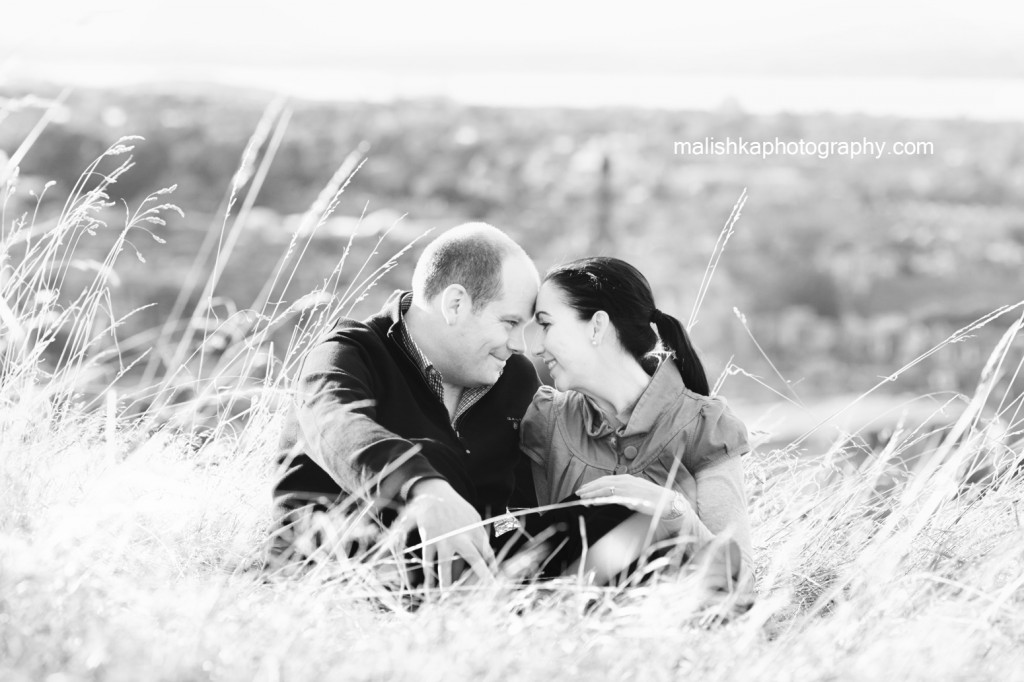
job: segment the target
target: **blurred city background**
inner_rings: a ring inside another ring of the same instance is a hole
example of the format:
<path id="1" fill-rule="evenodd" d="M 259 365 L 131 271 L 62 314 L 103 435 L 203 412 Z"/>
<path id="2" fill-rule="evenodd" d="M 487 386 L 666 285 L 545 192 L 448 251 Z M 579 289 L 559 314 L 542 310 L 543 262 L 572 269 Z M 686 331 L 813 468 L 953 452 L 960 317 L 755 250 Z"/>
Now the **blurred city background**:
<path id="1" fill-rule="evenodd" d="M 186 213 L 153 230 L 165 243 L 132 238 L 142 258 L 122 254 L 112 295 L 112 318 L 134 311 L 117 332 L 125 339 L 163 325 L 209 233 L 241 213 L 240 238 L 215 290 L 221 319 L 253 305 L 270 276 L 322 189 L 350 155 L 366 158 L 332 215 L 314 232 L 297 274 L 280 297 L 287 306 L 324 283 L 356 232 L 341 288 L 375 249 L 378 264 L 419 236 L 470 220 L 485 220 L 510 232 L 544 268 L 581 255 L 614 254 L 637 264 L 653 285 L 660 307 L 688 320 L 723 226 L 745 189 L 747 198 L 691 331 L 713 380 L 734 366 L 721 391 L 741 408 L 783 401 L 843 405 L 966 325 L 999 307 L 1024 299 L 1024 60 L 1007 27 L 978 11 L 969 22 L 940 4 L 927 17 L 876 3 L 838 25 L 824 19 L 814 4 L 792 1 L 771 11 L 775 19 L 792 10 L 794 21 L 769 31 L 756 30 L 766 10 L 751 7 L 674 11 L 666 20 L 621 25 L 606 17 L 566 39 L 536 6 L 519 16 L 453 25 L 431 50 L 415 26 L 425 10 L 409 8 L 391 35 L 376 24 L 387 16 L 365 8 L 322 21 L 308 14 L 254 9 L 251 18 L 189 8 L 164 19 L 120 7 L 74 14 L 50 34 L 15 39 L 0 52 L 0 168 L 4 167 L 45 114 L 51 120 L 19 163 L 17 187 L 4 208 L 4 230 L 28 215 L 42 231 L 59 213 L 83 169 L 122 135 L 139 135 L 132 168 L 114 185 L 109 230 L 124 224 L 124 211 L 158 188 L 177 185 L 170 199 Z M 1018 310 L 916 364 L 882 390 L 897 407 L 904 396 L 972 391 L 987 356 Z M 673 145 L 709 139 L 855 141 L 930 143 L 929 153 L 905 156 L 681 155 Z M 271 161 L 251 208 L 241 198 L 254 181 L 250 174 L 230 210 L 227 198 L 246 145 L 269 106 L 282 135 L 267 137 L 259 152 Z M 360 316 L 373 312 L 393 289 L 406 285 L 419 247 L 414 247 L 356 309 Z M 102 260 L 112 241 L 101 232 L 76 244 L 77 258 Z M 93 272 L 71 269 L 65 295 L 92 279 Z M 728 18 L 735 9 L 754 24 L 739 30 Z M 281 329 L 278 348 L 286 346 L 290 331 Z M 195 290 L 187 309 L 202 304 Z M 509 21 L 497 36 L 494 21 Z"/>

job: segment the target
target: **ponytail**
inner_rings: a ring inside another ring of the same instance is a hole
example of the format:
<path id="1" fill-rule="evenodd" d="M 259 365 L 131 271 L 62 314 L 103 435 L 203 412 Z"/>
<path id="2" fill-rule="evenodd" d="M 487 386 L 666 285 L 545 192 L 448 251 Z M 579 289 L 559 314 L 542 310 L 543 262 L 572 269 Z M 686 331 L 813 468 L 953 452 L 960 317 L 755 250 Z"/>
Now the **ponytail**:
<path id="1" fill-rule="evenodd" d="M 674 354 L 673 361 L 679 370 L 684 384 L 689 390 L 704 396 L 710 396 L 710 388 L 704 367 L 692 344 L 686 331 L 678 319 L 655 308 L 651 317 L 663 345 Z"/>

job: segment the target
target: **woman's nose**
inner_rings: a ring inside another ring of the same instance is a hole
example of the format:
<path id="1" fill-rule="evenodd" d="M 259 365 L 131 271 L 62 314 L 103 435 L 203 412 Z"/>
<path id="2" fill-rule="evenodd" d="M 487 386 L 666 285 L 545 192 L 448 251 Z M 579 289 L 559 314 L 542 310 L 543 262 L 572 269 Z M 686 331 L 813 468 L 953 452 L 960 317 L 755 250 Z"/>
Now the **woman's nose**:
<path id="1" fill-rule="evenodd" d="M 536 356 L 540 356 L 544 351 L 543 341 L 541 331 L 539 325 L 535 324 L 529 324 L 524 331 L 524 342 L 526 343 L 528 352 Z"/>

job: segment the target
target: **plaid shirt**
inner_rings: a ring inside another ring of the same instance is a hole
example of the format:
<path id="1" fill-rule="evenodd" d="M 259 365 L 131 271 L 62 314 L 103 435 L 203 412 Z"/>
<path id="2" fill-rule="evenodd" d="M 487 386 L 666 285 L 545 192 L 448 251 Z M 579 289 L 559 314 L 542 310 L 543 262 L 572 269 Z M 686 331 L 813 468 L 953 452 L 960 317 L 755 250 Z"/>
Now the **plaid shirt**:
<path id="1" fill-rule="evenodd" d="M 412 294 L 403 295 L 399 308 L 398 338 L 402 347 L 413 360 L 428 385 L 440 401 L 444 404 L 444 395 L 443 384 L 441 375 L 421 351 L 413 339 L 404 320 L 404 315 L 411 306 Z M 490 390 L 490 386 L 477 387 L 464 389 L 461 395 L 454 414 L 450 418 L 453 428 L 461 415 L 482 398 Z"/>

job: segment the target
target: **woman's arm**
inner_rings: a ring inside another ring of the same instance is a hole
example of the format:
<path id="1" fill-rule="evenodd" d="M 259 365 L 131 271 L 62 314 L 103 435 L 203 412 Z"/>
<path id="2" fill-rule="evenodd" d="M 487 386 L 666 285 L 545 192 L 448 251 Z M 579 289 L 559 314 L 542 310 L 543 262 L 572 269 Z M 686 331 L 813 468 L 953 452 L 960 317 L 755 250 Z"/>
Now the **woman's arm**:
<path id="1" fill-rule="evenodd" d="M 739 547 L 743 565 L 748 568 L 753 566 L 753 554 L 750 534 L 750 520 L 743 480 L 743 471 L 740 458 L 735 456 L 726 458 L 696 473 L 695 478 L 697 486 L 696 513 L 698 520 L 712 534 L 716 536 L 728 530 Z"/>
<path id="2" fill-rule="evenodd" d="M 712 544 L 719 534 L 728 531 L 739 553 L 738 562 L 727 551 L 721 556 L 723 567 L 730 564 L 731 577 L 744 583 L 753 570 L 749 515 L 743 485 L 743 472 L 740 457 L 734 456 L 724 458 L 698 471 L 695 476 L 697 487 L 696 505 L 685 504 L 681 514 L 673 518 L 665 518 L 670 515 L 672 491 L 648 480 L 629 475 L 614 475 L 602 477 L 581 487 L 578 492 L 580 499 L 595 499 L 624 505 L 636 511 L 651 515 L 661 512 L 658 535 L 665 537 L 692 537 L 698 552 Z"/>
<path id="3" fill-rule="evenodd" d="M 699 526 L 695 532 L 689 528 L 682 530 L 697 537 L 698 559 L 702 548 L 713 547 L 704 537 L 703 531 L 715 538 L 726 532 L 732 541 L 709 559 L 713 564 L 721 563 L 730 569 L 725 574 L 732 579 L 719 587 L 727 587 L 731 580 L 735 580 L 741 592 L 753 593 L 753 557 L 748 506 L 744 490 L 742 465 L 739 456 L 725 458 L 697 472 L 695 476 L 697 487 L 695 518 L 686 522 L 690 527 Z M 737 549 L 739 556 L 733 556 Z"/>

